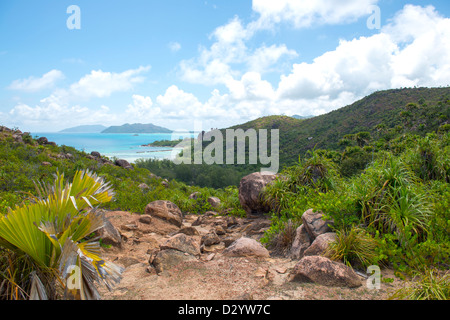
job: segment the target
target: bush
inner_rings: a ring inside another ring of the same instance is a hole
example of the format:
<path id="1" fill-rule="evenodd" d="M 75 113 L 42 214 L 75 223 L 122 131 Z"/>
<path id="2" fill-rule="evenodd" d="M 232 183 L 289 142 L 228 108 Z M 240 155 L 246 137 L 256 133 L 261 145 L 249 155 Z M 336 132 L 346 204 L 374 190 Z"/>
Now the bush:
<path id="1" fill-rule="evenodd" d="M 377 248 L 378 244 L 376 240 L 369 235 L 364 229 L 353 227 L 349 230 L 336 230 L 336 240 L 330 244 L 326 254 L 332 260 L 342 261 L 347 265 L 351 267 L 366 269 L 369 265 L 376 265 L 380 261 L 382 256 L 377 253 Z"/>
<path id="2" fill-rule="evenodd" d="M 450 300 L 450 275 L 448 272 L 444 274 L 436 270 L 429 269 L 416 274 L 414 281 L 409 282 L 407 286 L 396 291 L 389 299 L 394 300 L 394 299 L 420 300 Z"/>

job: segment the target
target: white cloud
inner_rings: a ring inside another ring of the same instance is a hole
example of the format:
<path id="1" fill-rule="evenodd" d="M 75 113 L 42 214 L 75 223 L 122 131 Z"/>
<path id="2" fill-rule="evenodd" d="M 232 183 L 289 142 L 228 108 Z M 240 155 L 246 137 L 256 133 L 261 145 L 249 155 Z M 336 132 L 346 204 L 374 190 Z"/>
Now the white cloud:
<path id="1" fill-rule="evenodd" d="M 278 89 L 279 98 L 299 99 L 303 98 L 312 99 L 323 96 L 337 97 L 342 91 L 356 92 L 360 95 L 365 95 L 377 89 L 389 87 L 392 74 L 391 65 L 393 57 L 397 51 L 397 46 L 391 42 L 389 35 L 379 34 L 368 38 L 363 37 L 349 41 L 341 41 L 335 51 L 328 52 L 317 58 L 311 63 L 294 64 L 290 74 L 281 78 Z"/>
<path id="2" fill-rule="evenodd" d="M 209 48 L 201 47 L 199 56 L 195 59 L 185 60 L 181 61 L 179 66 L 181 79 L 191 83 L 207 85 L 227 84 L 239 77 L 244 73 L 248 71 L 263 73 L 269 72 L 273 66 L 277 64 L 283 57 L 290 58 L 299 56 L 295 51 L 287 48 L 285 44 L 267 46 L 263 45 L 254 49 L 247 48 L 246 42 L 254 35 L 254 31 L 244 26 L 239 18 L 235 17 L 225 25 L 219 27 L 211 34 L 210 39 L 215 40 Z"/>
<path id="3" fill-rule="evenodd" d="M 450 84 L 450 58 L 448 54 L 450 50 L 450 19 L 440 17 L 432 7 L 422 7 L 408 5 L 396 15 L 392 21 L 382 29 L 380 33 L 369 37 L 362 37 L 348 41 L 342 40 L 337 48 L 318 57 L 311 63 L 304 63 L 294 64 L 290 74 L 282 76 L 277 91 L 280 100 L 285 99 L 319 101 L 326 98 L 331 104 L 323 110 L 328 111 L 333 110 L 333 103 L 343 92 L 353 96 L 356 100 L 377 90 L 404 87 L 421 86 L 437 86 Z"/>
<path id="4" fill-rule="evenodd" d="M 100 119 L 107 119 L 112 122 L 116 121 L 116 116 L 110 112 L 109 108 L 105 106 L 93 110 L 79 105 L 70 106 L 61 105 L 53 101 L 48 100 L 44 101 L 41 101 L 41 104 L 34 107 L 24 104 L 17 104 L 9 113 L 10 121 L 20 127 L 31 128 L 34 130 L 42 130 L 43 127 L 47 131 L 55 131 L 80 124 L 97 124 Z"/>
<path id="5" fill-rule="evenodd" d="M 254 71 L 261 73 L 272 71 L 271 68 L 284 56 L 291 58 L 298 57 L 297 51 L 288 49 L 284 44 L 282 45 L 272 45 L 268 47 L 264 45 L 256 49 L 253 54 L 248 57 L 248 66 L 249 70 Z"/>
<path id="6" fill-rule="evenodd" d="M 159 109 L 156 108 L 152 109 L 152 102 L 150 98 L 136 95 L 133 96 L 133 104 L 130 104 L 123 114 L 114 113 L 107 107 L 103 105 L 98 108 L 90 108 L 79 104 L 93 98 L 103 98 L 111 96 L 113 93 L 130 91 L 134 88 L 135 84 L 143 82 L 144 78 L 141 74 L 149 70 L 150 67 L 141 67 L 135 69 L 131 69 L 120 73 L 97 71 L 93 71 L 71 85 L 66 89 L 55 89 L 51 95 L 40 100 L 38 104 L 34 107 L 23 103 L 19 103 L 10 110 L 8 117 L 11 122 L 21 125 L 34 127 L 37 126 L 44 127 L 51 131 L 66 128 L 64 127 L 85 124 L 97 124 L 100 118 L 105 125 L 123 121 L 132 115 L 136 118 L 141 118 L 145 116 L 149 110 L 155 112 Z"/>
<path id="7" fill-rule="evenodd" d="M 251 24 L 251 29 L 271 29 L 276 24 L 284 22 L 291 23 L 294 27 L 299 28 L 310 27 L 316 25 L 330 25 L 354 22 L 360 17 L 369 15 L 369 9 L 379 1 L 377 0 L 347 0 L 343 1 L 327 0 L 295 1 L 290 0 L 253 0 L 252 9 L 260 15 L 259 19 Z"/>
<path id="8" fill-rule="evenodd" d="M 394 18 L 377 33 L 372 36 L 355 38 L 350 40 L 341 40 L 335 50 L 329 51 L 314 59 L 311 63 L 301 62 L 293 64 L 290 72 L 281 76 L 277 87 L 273 88 L 272 84 L 262 78 L 265 71 L 279 62 L 282 56 L 296 57 L 295 51 L 291 51 L 284 45 L 262 46 L 252 51 L 248 49 L 247 42 L 253 34 L 250 29 L 251 23 L 245 28 L 237 17 L 226 25 L 215 30 L 212 37 L 215 41 L 209 49 L 202 49 L 198 58 L 189 62 L 185 80 L 192 82 L 217 85 L 223 83 L 229 92 L 221 95 L 217 89 L 203 106 L 218 114 L 222 114 L 225 109 L 228 113 L 227 119 L 236 119 L 241 122 L 268 114 L 288 114 L 319 115 L 347 105 L 375 91 L 393 88 L 416 86 L 437 86 L 450 84 L 450 19 L 440 16 L 432 6 L 424 7 L 407 5 L 396 14 Z M 337 23 L 357 18 L 366 14 L 365 7 L 369 7 L 377 1 L 358 2 L 349 0 L 335 12 L 319 9 L 327 1 L 316 1 L 307 13 L 318 12 L 323 13 L 309 23 L 320 23 L 324 17 L 331 17 L 328 23 Z M 271 2 L 257 2 L 268 7 L 272 5 L 280 9 L 274 11 L 273 22 L 289 21 L 296 23 L 290 16 L 284 16 L 286 9 L 296 5 L 294 12 L 303 7 L 295 2 Z M 232 69 L 237 62 L 245 63 L 247 68 Z M 294 26 L 303 27 L 299 22 Z M 278 20 L 276 14 L 279 10 Z"/>
<path id="9" fill-rule="evenodd" d="M 193 94 L 185 92 L 174 85 L 171 85 L 166 91 L 164 95 L 159 95 L 156 100 L 159 107 L 164 115 L 169 118 L 175 118 L 180 119 L 188 117 L 195 117 L 201 110 L 203 106 L 202 104 Z"/>
<path id="10" fill-rule="evenodd" d="M 8 88 L 12 90 L 16 90 L 30 92 L 35 92 L 54 87 L 56 82 L 64 78 L 64 74 L 60 71 L 54 69 L 45 74 L 41 78 L 30 77 L 26 79 L 14 80 Z"/>
<path id="11" fill-rule="evenodd" d="M 429 6 L 425 8 L 410 5 L 406 5 L 404 9 L 397 14 L 391 24 L 387 25 L 382 31 L 390 36 L 392 40 L 396 42 L 401 49 L 393 58 L 392 68 L 394 73 L 391 82 L 392 87 L 407 86 L 437 86 L 450 84 L 450 57 L 448 53 L 450 50 L 450 19 L 440 16 L 433 7 Z"/>
<path id="12" fill-rule="evenodd" d="M 132 122 L 145 122 L 146 119 L 151 119 L 160 114 L 160 107 L 154 107 L 153 102 L 151 98 L 147 96 L 132 95 L 133 104 L 129 104 L 126 110 L 127 118 L 136 119 L 136 121 L 129 120 Z"/>
<path id="13" fill-rule="evenodd" d="M 170 42 L 168 45 L 169 49 L 173 52 L 179 52 L 177 51 L 181 50 L 181 44 L 177 42 Z"/>
<path id="14" fill-rule="evenodd" d="M 132 69 L 119 73 L 109 72 L 105 72 L 101 70 L 93 71 L 79 80 L 78 82 L 71 85 L 67 93 L 70 97 L 83 98 L 87 99 L 93 97 L 100 98 L 109 97 L 112 93 L 129 91 L 133 88 L 135 84 L 143 82 L 144 78 L 141 74 L 150 70 L 149 66 L 142 66 L 136 69 Z"/>

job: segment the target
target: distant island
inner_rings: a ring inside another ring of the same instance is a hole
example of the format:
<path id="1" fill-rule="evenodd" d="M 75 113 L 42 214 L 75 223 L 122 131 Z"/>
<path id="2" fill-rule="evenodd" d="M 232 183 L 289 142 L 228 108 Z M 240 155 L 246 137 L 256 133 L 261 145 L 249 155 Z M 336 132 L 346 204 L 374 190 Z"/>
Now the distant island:
<path id="1" fill-rule="evenodd" d="M 176 146 L 184 140 L 182 139 L 179 139 L 175 140 L 162 140 L 153 142 L 142 146 L 147 147 L 172 147 L 172 148 Z"/>
<path id="2" fill-rule="evenodd" d="M 83 125 L 81 126 L 80 126 L 69 128 L 59 131 L 61 133 L 99 133 L 108 128 L 102 125 Z"/>
<path id="3" fill-rule="evenodd" d="M 103 133 L 132 133 L 136 134 L 141 133 L 172 133 L 173 131 L 169 129 L 151 124 L 142 124 L 138 123 L 134 124 L 128 124 L 128 123 L 121 126 L 112 126 L 100 132 Z"/>

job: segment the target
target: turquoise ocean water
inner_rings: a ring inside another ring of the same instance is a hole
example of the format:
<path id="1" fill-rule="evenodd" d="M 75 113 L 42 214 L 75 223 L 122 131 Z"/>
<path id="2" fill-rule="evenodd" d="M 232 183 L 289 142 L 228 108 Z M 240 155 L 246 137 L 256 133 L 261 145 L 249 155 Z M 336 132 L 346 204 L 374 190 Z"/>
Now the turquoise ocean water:
<path id="1" fill-rule="evenodd" d="M 110 158 L 115 157 L 133 162 L 140 158 L 173 159 L 173 148 L 155 147 L 143 147 L 142 145 L 151 143 L 155 141 L 164 140 L 174 140 L 189 137 L 194 137 L 194 133 L 154 134 L 121 134 L 87 133 L 32 133 L 30 134 L 34 137 L 45 137 L 50 141 L 52 141 L 59 145 L 64 145 L 73 147 L 79 150 L 89 153 L 93 151 L 97 151 L 101 154 Z"/>

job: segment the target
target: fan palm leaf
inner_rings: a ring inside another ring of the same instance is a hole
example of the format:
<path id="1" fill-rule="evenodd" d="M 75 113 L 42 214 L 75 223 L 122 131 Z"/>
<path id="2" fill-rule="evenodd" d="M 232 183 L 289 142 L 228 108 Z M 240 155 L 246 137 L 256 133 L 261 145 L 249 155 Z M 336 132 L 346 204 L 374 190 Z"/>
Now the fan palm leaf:
<path id="1" fill-rule="evenodd" d="M 102 259 L 98 239 L 84 240 L 93 232 L 103 227 L 105 220 L 104 214 L 95 207 L 112 200 L 114 194 L 109 183 L 105 183 L 102 178 L 89 171 L 77 171 L 71 183 L 64 183 L 64 174 L 57 173 L 55 181 L 52 185 L 44 185 L 35 182 L 38 196 L 33 198 L 34 203 L 10 209 L 7 215 L 0 218 L 0 247 L 29 256 L 40 270 L 47 274 L 54 275 L 44 279 L 40 278 L 37 273 L 30 273 L 31 284 L 28 298 L 35 299 L 45 299 L 49 296 L 44 290 L 46 286 L 44 281 L 56 281 L 62 284 L 65 292 L 64 297 L 74 299 L 98 299 L 99 295 L 94 283 L 103 281 L 110 290 L 113 283 L 120 281 L 121 268 Z M 71 271 L 75 266 L 79 269 L 79 285 L 75 288 L 68 288 L 67 282 L 71 275 Z"/>

